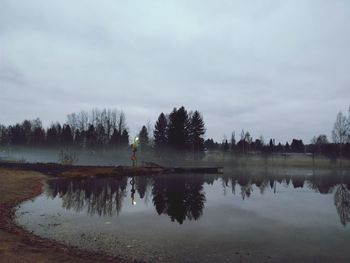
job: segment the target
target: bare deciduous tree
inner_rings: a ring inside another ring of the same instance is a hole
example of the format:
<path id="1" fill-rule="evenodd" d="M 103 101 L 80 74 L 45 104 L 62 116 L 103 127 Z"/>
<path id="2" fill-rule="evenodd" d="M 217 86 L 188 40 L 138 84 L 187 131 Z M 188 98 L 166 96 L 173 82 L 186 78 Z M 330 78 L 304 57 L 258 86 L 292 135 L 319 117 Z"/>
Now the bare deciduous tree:
<path id="1" fill-rule="evenodd" d="M 88 114 L 86 111 L 82 111 L 78 114 L 77 119 L 77 124 L 80 131 L 86 131 L 88 128 L 89 119 Z"/>
<path id="2" fill-rule="evenodd" d="M 73 134 L 75 134 L 75 132 L 78 128 L 78 117 L 76 113 L 72 113 L 67 115 L 67 123 L 70 127 L 72 131 Z"/>
<path id="3" fill-rule="evenodd" d="M 346 117 L 344 116 L 343 115 L 341 111 L 337 114 L 337 116 L 336 121 L 333 128 L 332 134 L 332 138 L 334 143 L 339 144 L 339 152 L 340 160 L 342 160 L 342 154 L 343 144 L 347 141 L 348 137 L 348 121 Z"/>
<path id="4" fill-rule="evenodd" d="M 334 143 L 341 144 L 345 143 L 347 139 L 347 135 L 348 129 L 347 124 L 348 122 L 346 117 L 344 116 L 343 116 L 342 112 L 339 112 L 337 115 L 336 121 L 333 128 L 332 134 L 332 138 Z"/>

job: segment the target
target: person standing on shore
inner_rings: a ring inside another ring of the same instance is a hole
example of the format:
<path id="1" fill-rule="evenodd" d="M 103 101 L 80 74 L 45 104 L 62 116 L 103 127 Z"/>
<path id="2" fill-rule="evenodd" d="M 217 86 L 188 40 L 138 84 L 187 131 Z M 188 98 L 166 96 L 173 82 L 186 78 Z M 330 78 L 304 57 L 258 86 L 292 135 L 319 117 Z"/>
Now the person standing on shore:
<path id="1" fill-rule="evenodd" d="M 137 165 L 137 160 L 136 153 L 138 148 L 139 142 L 139 138 L 137 137 L 136 136 L 131 146 L 132 148 L 132 157 L 131 155 L 132 165 L 133 167 Z"/>

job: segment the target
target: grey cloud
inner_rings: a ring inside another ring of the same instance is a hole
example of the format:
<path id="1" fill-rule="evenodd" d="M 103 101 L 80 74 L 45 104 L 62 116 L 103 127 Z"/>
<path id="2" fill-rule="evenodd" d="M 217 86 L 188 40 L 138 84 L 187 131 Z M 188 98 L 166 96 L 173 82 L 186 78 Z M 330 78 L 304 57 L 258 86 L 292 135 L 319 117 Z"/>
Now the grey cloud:
<path id="1" fill-rule="evenodd" d="M 13 65 L 11 65 L 5 62 L 6 61 L 1 61 L 0 64 L 0 81 L 3 83 L 12 83 L 20 85 L 23 85 L 25 82 L 25 78 L 21 72 Z"/>
<path id="2" fill-rule="evenodd" d="M 219 3 L 211 1 L 101 1 L 59 1 L 49 2 L 41 0 L 25 1 L 5 1 L 0 2 L 0 122 L 13 123 L 29 117 L 41 117 L 47 125 L 52 120 L 64 121 L 68 113 L 96 107 L 113 107 L 124 110 L 132 133 L 149 120 L 153 123 L 160 112 L 170 112 L 173 107 L 185 106 L 189 109 L 197 109 L 202 112 L 208 127 L 207 136 L 221 140 L 223 134 L 229 135 L 233 131 L 248 130 L 255 136 L 264 135 L 282 141 L 291 140 L 293 136 L 298 136 L 306 141 L 318 133 L 329 133 L 337 112 L 348 108 L 350 93 L 350 53 L 348 49 L 350 42 L 350 4 L 346 1 L 333 2 L 324 0 L 298 1 L 223 1 Z"/>

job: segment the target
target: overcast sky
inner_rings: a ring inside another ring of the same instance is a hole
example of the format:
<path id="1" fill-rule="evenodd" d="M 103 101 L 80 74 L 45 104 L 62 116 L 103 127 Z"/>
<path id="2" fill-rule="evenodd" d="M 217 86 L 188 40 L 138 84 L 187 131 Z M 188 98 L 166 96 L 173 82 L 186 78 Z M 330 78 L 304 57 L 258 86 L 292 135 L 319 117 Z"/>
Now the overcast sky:
<path id="1" fill-rule="evenodd" d="M 183 105 L 188 109 L 202 112 L 207 128 L 207 136 L 221 141 L 225 133 L 228 139 L 232 131 L 248 130 L 255 138 L 261 135 L 284 142 L 295 137 L 301 138 L 307 143 L 315 135 L 323 133 L 329 136 L 338 111 L 346 113 L 350 103 L 350 1 L 343 0 L 238 1 L 181 0 L 171 1 L 160 0 L 138 1 L 134 0 L 122 1 L 74 1 L 68 0 L 46 1 L 0 0 L 0 123 L 8 125 L 27 119 L 40 117 L 46 126 L 52 121 L 65 122 L 67 114 L 97 107 L 109 107 L 124 110 L 132 136 L 149 120 L 153 125 L 161 111 L 168 113 L 175 107 Z"/>

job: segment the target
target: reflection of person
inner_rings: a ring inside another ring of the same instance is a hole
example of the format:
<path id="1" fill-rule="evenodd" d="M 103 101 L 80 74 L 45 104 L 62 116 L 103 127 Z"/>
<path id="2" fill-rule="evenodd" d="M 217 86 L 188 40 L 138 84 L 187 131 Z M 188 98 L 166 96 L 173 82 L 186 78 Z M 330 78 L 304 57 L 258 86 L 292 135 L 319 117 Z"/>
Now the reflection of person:
<path id="1" fill-rule="evenodd" d="M 130 183 L 132 187 L 131 191 L 131 195 L 132 205 L 136 205 L 135 196 L 135 192 L 136 192 L 134 187 L 135 185 L 135 181 L 133 177 L 130 182 Z"/>
<path id="2" fill-rule="evenodd" d="M 132 162 L 132 166 L 136 166 L 137 162 L 136 154 L 138 147 L 139 139 L 137 136 L 134 140 L 134 141 L 131 146 L 132 148 L 132 154 L 131 158 Z"/>

